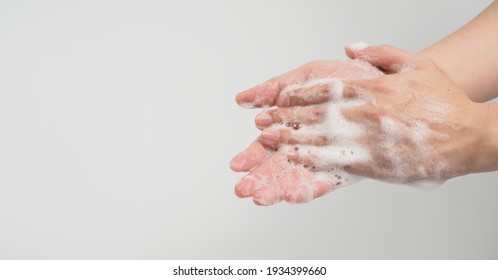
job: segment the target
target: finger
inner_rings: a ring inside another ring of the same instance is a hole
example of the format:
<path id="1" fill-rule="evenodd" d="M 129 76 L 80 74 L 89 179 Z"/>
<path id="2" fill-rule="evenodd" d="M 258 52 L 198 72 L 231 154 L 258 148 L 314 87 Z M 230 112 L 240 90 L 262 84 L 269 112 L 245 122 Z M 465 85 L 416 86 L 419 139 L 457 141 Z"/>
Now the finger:
<path id="1" fill-rule="evenodd" d="M 289 161 L 296 163 L 301 165 L 312 172 L 331 172 L 335 171 L 337 162 L 331 163 L 327 162 L 320 156 L 313 153 L 308 149 L 305 151 L 296 149 L 298 148 L 296 146 L 290 150 L 287 150 L 286 154 Z M 284 152 L 284 150 L 281 151 Z"/>
<path id="2" fill-rule="evenodd" d="M 235 189 L 235 194 L 239 197 L 244 198 L 253 196 L 254 192 L 263 187 L 269 185 L 277 178 L 281 176 L 286 173 L 289 166 L 285 156 L 281 153 L 276 152 L 271 154 L 271 156 L 265 160 L 237 183 Z"/>
<path id="3" fill-rule="evenodd" d="M 370 46 L 364 43 L 355 43 L 346 46 L 345 49 L 346 53 L 350 58 L 364 60 L 372 65 L 383 69 L 392 73 L 403 72 L 413 68 L 417 68 L 417 60 L 415 55 L 398 48 L 388 45 Z"/>
<path id="4" fill-rule="evenodd" d="M 290 85 L 301 84 L 308 79 L 308 75 L 312 68 L 312 64 L 306 64 L 294 70 L 269 80 L 261 84 L 240 93 L 236 96 L 236 102 L 241 106 L 245 108 L 257 108 L 274 106 L 277 98 L 281 90 Z"/>
<path id="5" fill-rule="evenodd" d="M 286 189 L 284 196 L 284 200 L 289 203 L 305 203 L 322 196 L 329 193 L 337 187 L 332 183 L 319 181 L 317 182 L 310 182 L 308 185 L 292 186 Z"/>
<path id="6" fill-rule="evenodd" d="M 360 164 L 356 164 L 345 166 L 344 170 L 349 173 L 367 178 L 378 180 L 384 180 L 384 181 L 388 178 L 392 178 L 393 171 L 379 166 L 374 163 L 364 163 Z"/>
<path id="7" fill-rule="evenodd" d="M 305 145 L 322 146 L 327 144 L 327 138 L 323 136 L 311 134 L 310 132 L 299 132 L 288 129 L 277 130 L 273 128 L 267 128 L 262 131 L 261 138 L 269 143 L 271 147 L 277 147 L 282 144 L 286 144 L 293 145 L 298 144 Z"/>
<path id="8" fill-rule="evenodd" d="M 285 90 L 280 93 L 277 102 L 277 106 L 281 107 L 280 111 L 285 108 L 282 107 L 301 106 L 313 105 L 326 102 L 332 100 L 339 100 L 343 99 L 348 100 L 356 98 L 360 95 L 352 86 L 345 86 L 349 84 L 347 80 L 343 82 L 343 81 L 333 78 L 324 78 L 326 79 L 315 80 L 305 85 L 301 88 L 293 90 Z"/>
<path id="9" fill-rule="evenodd" d="M 344 99 L 353 99 L 359 96 L 357 90 L 350 86 L 343 86 L 343 95 Z"/>
<path id="10" fill-rule="evenodd" d="M 283 195 L 285 191 L 282 186 L 280 186 L 277 180 L 271 182 L 267 185 L 255 191 L 253 195 L 253 201 L 256 205 L 265 206 L 269 206 L 275 204 L 283 200 Z"/>
<path id="11" fill-rule="evenodd" d="M 270 107 L 275 105 L 278 96 L 281 91 L 290 86 L 301 85 L 309 80 L 334 77 L 340 79 L 374 78 L 383 75 L 378 69 L 368 67 L 368 63 L 361 63 L 357 61 L 314 61 L 306 64 L 294 70 L 282 75 L 269 80 L 259 85 L 240 93 L 236 97 L 236 102 L 243 107 L 248 108 L 253 108 Z"/>
<path id="12" fill-rule="evenodd" d="M 324 170 L 321 160 L 316 156 L 312 154 L 307 153 L 299 152 L 299 147 L 295 146 L 297 147 L 293 147 L 286 149 L 282 149 L 281 152 L 286 154 L 288 160 L 301 165 L 306 169 L 308 169 L 313 172 L 320 171 Z M 318 168 L 314 165 L 318 163 Z"/>
<path id="13" fill-rule="evenodd" d="M 252 177 L 243 177 L 236 185 L 234 191 L 236 195 L 240 198 L 245 198 L 250 197 L 253 195 L 255 188 L 256 180 Z"/>
<path id="14" fill-rule="evenodd" d="M 359 106 L 342 108 L 341 113 L 345 119 L 357 123 L 370 123 L 379 124 L 381 116 L 386 116 L 387 112 L 384 108 L 375 107 L 371 102 Z"/>
<path id="15" fill-rule="evenodd" d="M 312 172 L 306 171 L 300 174 L 297 170 L 293 170 L 285 176 L 292 179 L 283 180 L 279 179 L 280 184 L 286 189 L 284 196 L 284 200 L 290 203 L 301 203 L 309 201 L 325 195 L 338 188 L 352 184 L 360 180 L 361 178 L 347 173 L 342 168 L 338 168 L 335 172 Z"/>
<path id="16" fill-rule="evenodd" d="M 288 159 L 304 166 L 308 166 L 308 170 L 315 171 L 340 172 L 342 167 L 357 164 L 365 163 L 370 161 L 371 156 L 369 151 L 358 144 L 354 143 L 349 143 L 346 145 L 309 146 L 282 147 L 279 152 L 286 154 Z"/>
<path id="17" fill-rule="evenodd" d="M 344 80 L 344 90 L 348 96 L 349 95 L 356 96 L 357 99 L 360 99 L 366 101 L 370 101 L 373 105 L 377 98 L 381 98 L 388 94 L 395 94 L 397 95 L 406 93 L 406 84 L 405 79 L 416 73 L 412 72 L 403 74 L 404 78 L 399 75 L 385 75 L 385 76 L 373 79 L 351 80 Z M 380 94 L 382 96 L 377 96 Z"/>
<path id="18" fill-rule="evenodd" d="M 364 42 L 355 42 L 357 43 L 352 43 L 345 45 L 344 49 L 347 56 L 352 59 L 358 59 L 357 54 L 358 52 L 370 47 L 370 45 Z"/>
<path id="19" fill-rule="evenodd" d="M 290 203 L 305 203 L 328 193 L 336 187 L 335 183 L 329 175 L 325 173 L 320 174 L 311 172 L 306 169 L 301 169 L 295 168 L 289 172 L 286 176 L 278 179 L 280 185 L 285 189 L 284 200 Z"/>
<path id="20" fill-rule="evenodd" d="M 290 127 L 290 122 L 298 122 L 304 125 L 311 125 L 320 123 L 324 121 L 326 116 L 326 107 L 322 106 L 308 106 L 304 107 L 280 108 L 277 110 L 270 112 L 274 124 L 282 124 Z"/>
<path id="21" fill-rule="evenodd" d="M 255 124 L 258 129 L 262 130 L 272 125 L 274 123 L 279 121 L 275 121 L 273 115 L 278 109 L 273 109 L 271 110 L 265 110 L 258 114 L 255 119 Z"/>
<path id="22" fill-rule="evenodd" d="M 240 172 L 246 172 L 252 169 L 259 164 L 272 153 L 271 149 L 264 147 L 259 141 L 254 141 L 250 146 L 238 154 L 232 159 L 230 163 L 230 167 L 233 171 Z"/>
<path id="23" fill-rule="evenodd" d="M 271 205 L 279 202 L 283 199 L 289 202 L 294 203 L 306 202 L 318 197 L 325 195 L 334 189 L 347 183 L 348 177 L 342 174 L 342 177 L 330 172 L 314 172 L 303 165 L 289 165 L 282 153 L 276 152 L 262 164 L 256 168 L 247 176 L 242 179 L 237 185 L 235 189 L 236 195 L 242 198 L 252 196 L 255 204 L 260 205 Z"/>
<path id="24" fill-rule="evenodd" d="M 275 153 L 279 155 L 279 159 L 285 166 L 286 164 L 285 172 L 283 172 L 277 177 L 273 180 L 267 184 L 255 190 L 253 195 L 253 199 L 254 203 L 258 205 L 267 206 L 272 205 L 279 202 L 283 200 L 286 188 L 294 184 L 298 184 L 302 178 L 313 177 L 313 174 L 308 171 L 301 166 L 294 165 L 290 165 L 286 160 L 284 155 L 280 153 Z"/>
<path id="25" fill-rule="evenodd" d="M 258 128 L 262 130 L 269 127 L 273 124 L 277 124 L 286 125 L 286 127 L 291 127 L 292 124 L 297 122 L 306 125 L 310 125 L 320 123 L 325 120 L 326 112 L 326 108 L 323 106 L 306 106 L 308 107 L 303 107 L 283 108 L 268 110 L 262 112 L 257 115 L 255 119 L 255 123 Z"/>
<path id="26" fill-rule="evenodd" d="M 334 78 L 326 78 L 322 79 L 313 80 L 297 88 L 291 87 L 282 91 L 277 98 L 276 105 L 280 107 L 303 106 L 317 104 L 326 102 L 334 98 L 340 97 L 342 94 L 342 81 Z"/>

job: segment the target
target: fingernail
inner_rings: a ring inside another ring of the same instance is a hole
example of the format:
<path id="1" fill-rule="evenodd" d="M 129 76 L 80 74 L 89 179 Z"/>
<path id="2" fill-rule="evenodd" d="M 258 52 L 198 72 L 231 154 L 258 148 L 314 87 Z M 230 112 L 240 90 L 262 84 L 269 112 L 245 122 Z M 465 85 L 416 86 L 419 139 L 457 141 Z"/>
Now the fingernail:
<path id="1" fill-rule="evenodd" d="M 272 124 L 273 123 L 273 119 L 271 115 L 265 112 L 263 112 L 256 116 L 255 122 L 257 126 L 267 126 Z"/>
<path id="2" fill-rule="evenodd" d="M 355 52 L 360 51 L 370 46 L 370 45 L 364 42 L 355 42 L 357 43 L 348 44 L 348 48 Z"/>
<path id="3" fill-rule="evenodd" d="M 263 130 L 262 134 L 262 138 L 266 140 L 273 141 L 275 142 L 279 140 L 279 132 L 280 131 L 276 130 L 270 128 L 266 128 L 268 129 Z"/>

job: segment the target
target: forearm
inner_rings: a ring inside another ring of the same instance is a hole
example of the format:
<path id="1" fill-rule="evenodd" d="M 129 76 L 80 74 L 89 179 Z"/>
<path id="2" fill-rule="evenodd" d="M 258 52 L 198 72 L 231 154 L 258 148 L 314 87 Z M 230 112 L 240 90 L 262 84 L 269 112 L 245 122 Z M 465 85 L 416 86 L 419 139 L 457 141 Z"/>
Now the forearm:
<path id="1" fill-rule="evenodd" d="M 480 14 L 466 25 L 433 45 L 420 52 L 420 54 L 433 60 L 455 83 L 461 87 L 472 100 L 479 102 L 487 101 L 498 96 L 498 57 L 497 53 L 498 47 L 498 1 L 495 1 Z"/>

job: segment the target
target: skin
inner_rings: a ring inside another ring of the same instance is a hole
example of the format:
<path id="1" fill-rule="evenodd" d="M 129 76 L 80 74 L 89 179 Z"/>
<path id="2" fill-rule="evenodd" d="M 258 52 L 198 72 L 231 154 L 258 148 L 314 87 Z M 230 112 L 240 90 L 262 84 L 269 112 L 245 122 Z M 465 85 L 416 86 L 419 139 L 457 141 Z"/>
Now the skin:
<path id="1" fill-rule="evenodd" d="M 306 202 L 313 198 L 322 196 L 339 187 L 332 181 L 323 179 L 328 177 L 322 172 L 314 172 L 308 168 L 304 168 L 304 164 L 298 164 L 289 170 L 289 163 L 286 154 L 276 150 L 271 141 L 264 140 L 269 136 L 259 138 L 248 147 L 233 158 L 230 164 L 231 169 L 238 172 L 250 172 L 236 184 L 235 191 L 237 196 L 243 198 L 252 197 L 255 204 L 262 205 L 270 205 L 284 200 L 290 203 Z M 290 85 L 302 84 L 309 80 L 327 77 L 336 77 L 344 79 L 352 79 L 360 77 L 367 78 L 372 78 L 384 75 L 381 71 L 364 62 L 354 61 L 343 62 L 335 61 L 315 61 L 307 64 L 295 70 L 267 81 L 237 95 L 236 100 L 238 104 L 253 103 L 256 108 L 272 106 L 277 102 L 277 98 L 280 91 Z M 277 110 L 269 110 L 258 116 L 255 122 L 257 127 L 263 129 L 277 120 L 267 116 Z M 303 120 L 307 114 L 304 110 L 305 115 L 299 115 Z M 257 181 L 265 181 L 265 184 L 257 184 Z M 300 181 L 307 181 L 306 185 L 300 184 Z M 311 188 L 312 194 L 308 193 Z"/>
<path id="2" fill-rule="evenodd" d="M 353 140 L 361 145 L 371 156 L 368 162 L 342 166 L 351 173 L 370 178 L 400 183 L 412 183 L 425 180 L 437 181 L 476 172 L 482 171 L 484 166 L 472 159 L 486 157 L 486 151 L 480 150 L 480 143 L 484 142 L 490 104 L 475 103 L 435 64 L 430 60 L 388 46 L 390 56 L 388 62 L 376 65 L 387 70 L 390 74 L 371 80 L 354 80 L 344 81 L 344 98 L 351 100 L 360 98 L 368 100 L 364 105 L 342 109 L 342 115 L 348 120 L 362 126 L 365 131 Z M 276 103 L 285 104 L 285 108 L 278 109 L 271 113 L 276 121 L 290 115 L 323 115 L 327 113 L 327 107 L 321 106 L 327 102 L 320 94 L 312 89 L 298 94 L 292 92 L 280 93 Z M 333 146 L 337 144 L 325 134 L 302 139 L 293 135 L 299 133 L 291 128 L 274 130 L 271 126 L 279 122 L 273 122 L 263 130 L 262 138 L 267 141 L 274 147 L 284 144 L 297 145 Z M 301 163 L 313 165 L 317 162 L 327 160 L 316 149 L 309 153 L 292 152 L 287 154 L 289 158 Z M 422 145 L 424 150 L 428 150 L 429 154 L 423 157 L 419 142 L 413 137 L 412 123 L 420 123 L 428 125 L 428 137 Z M 386 118 L 397 123 L 398 128 L 394 131 L 382 129 L 381 120 Z M 321 119 L 308 120 L 307 125 L 322 123 Z M 399 65 L 409 65 L 411 70 L 399 69 Z M 386 47 L 370 47 L 370 52 Z M 341 162 L 325 162 L 329 164 L 341 165 Z M 366 56 L 370 53 L 365 50 L 361 55 Z M 392 172 L 398 168 L 404 172 Z M 383 143 L 391 143 L 387 147 Z"/>
<path id="3" fill-rule="evenodd" d="M 471 100 L 478 102 L 482 102 L 490 100 L 496 97 L 498 92 L 498 81 L 497 77 L 498 69 L 498 55 L 495 54 L 498 47 L 498 32 L 496 32 L 498 25 L 498 1 L 494 1 L 475 18 L 458 30 L 420 52 L 421 56 L 432 60 L 468 95 Z"/>
<path id="4" fill-rule="evenodd" d="M 383 70 L 387 75 L 371 80 L 345 81 L 345 94 L 354 98 L 358 91 L 366 92 L 375 99 L 376 107 L 371 104 L 341 111 L 348 120 L 370 127 L 367 134 L 362 136 L 361 143 L 372 151 L 379 148 L 368 139 L 381 139 L 390 136 L 379 129 L 379 118 L 385 116 L 405 123 L 409 120 L 423 120 L 428 117 L 422 109 L 425 102 L 436 102 L 451 105 L 452 112 L 438 117 L 443 118 L 445 122 L 430 125 L 430 131 L 447 136 L 445 141 L 431 139 L 429 145 L 437 152 L 436 157 L 446 163 L 445 171 L 434 174 L 410 174 L 405 178 L 396 178 L 390 171 L 389 162 L 378 153 L 368 164 L 344 166 L 351 172 L 372 178 L 402 182 L 407 182 L 428 179 L 445 179 L 470 173 L 498 170 L 498 150 L 497 143 L 498 129 L 492 121 L 498 118 L 498 109 L 496 103 L 479 104 L 472 101 L 482 102 L 494 98 L 498 92 L 498 56 L 490 56 L 498 47 L 498 35 L 493 31 L 498 25 L 498 4 L 495 2 L 468 24 L 439 42 L 416 55 L 388 46 L 368 47 L 360 50 L 346 47 L 346 53 L 350 58 L 363 60 Z M 236 187 L 236 194 L 240 197 L 253 197 L 255 204 L 268 205 L 284 200 L 291 202 L 309 202 L 309 195 L 295 189 L 299 178 L 310 178 L 314 198 L 325 194 L 338 187 L 318 179 L 317 172 L 302 168 L 305 162 L 312 163 L 319 155 L 304 157 L 298 154 L 286 154 L 272 149 L 283 143 L 298 144 L 302 141 L 307 145 L 331 145 L 325 135 L 314 136 L 305 140 L 292 138 L 293 130 L 276 131 L 268 129 L 274 122 L 292 115 L 311 124 L 322 120 L 308 116 L 321 116 L 320 104 L 327 101 L 323 94 L 311 99 L 288 98 L 279 94 L 287 85 L 302 84 L 311 79 L 333 76 L 335 66 L 328 66 L 329 61 L 311 63 L 241 93 L 236 98 L 239 104 L 253 103 L 254 107 L 279 106 L 280 108 L 257 115 L 256 126 L 263 130 L 262 136 L 232 160 L 231 167 L 234 171 L 244 172 L 251 171 L 247 177 L 268 178 L 270 183 L 258 188 L 243 178 Z M 407 136 L 399 153 L 414 152 Z M 282 163 L 288 158 L 298 162 L 294 169 Z M 410 65 L 410 71 L 399 72 L 400 65 Z M 407 161 L 407 166 L 410 171 L 410 164 L 418 164 Z"/>

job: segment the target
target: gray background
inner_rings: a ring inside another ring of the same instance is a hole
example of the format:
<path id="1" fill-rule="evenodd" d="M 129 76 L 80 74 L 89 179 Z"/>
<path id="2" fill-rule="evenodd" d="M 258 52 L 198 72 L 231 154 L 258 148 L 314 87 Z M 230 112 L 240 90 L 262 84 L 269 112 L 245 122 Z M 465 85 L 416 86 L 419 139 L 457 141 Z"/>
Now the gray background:
<path id="1" fill-rule="evenodd" d="M 390 43 L 411 51 L 418 51 L 464 24 L 491 1 L 208 1 L 41 1 L 1 1 L 0 5 L 0 259 L 88 258 L 92 259 L 219 258 L 227 259 L 256 258 L 302 259 L 411 258 L 498 258 L 498 173 L 478 174 L 455 179 L 434 190 L 426 191 L 366 180 L 305 205 L 280 204 L 270 207 L 257 207 L 249 200 L 239 200 L 233 193 L 233 186 L 242 175 L 229 171 L 228 160 L 259 134 L 253 125 L 254 111 L 238 108 L 233 100 L 237 92 L 314 59 L 344 59 L 343 44 L 362 40 L 371 44 Z"/>

